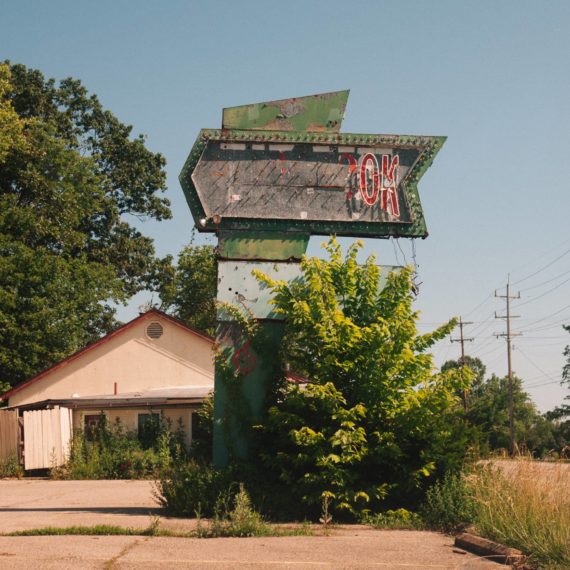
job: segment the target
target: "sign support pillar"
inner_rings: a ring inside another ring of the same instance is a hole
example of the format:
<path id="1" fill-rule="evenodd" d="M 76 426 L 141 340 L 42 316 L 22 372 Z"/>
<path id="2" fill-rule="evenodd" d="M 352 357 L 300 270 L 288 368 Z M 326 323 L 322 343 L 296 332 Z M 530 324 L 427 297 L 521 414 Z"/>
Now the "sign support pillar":
<path id="1" fill-rule="evenodd" d="M 215 371 L 213 448 L 213 464 L 218 469 L 227 467 L 232 460 L 246 460 L 251 454 L 252 426 L 261 421 L 267 409 L 267 397 L 282 377 L 281 347 L 285 323 L 275 314 L 273 319 L 256 318 L 259 335 L 263 340 L 262 350 L 257 350 L 254 342 L 243 330 L 243 326 L 222 308 L 219 312 L 219 318 L 217 332 L 218 354 Z M 230 231 L 219 233 L 219 245 L 221 259 L 228 262 L 231 270 L 231 262 L 235 260 L 234 275 L 230 272 L 229 278 L 219 279 L 217 300 L 223 302 L 231 292 L 239 302 L 247 288 L 247 277 L 235 270 L 243 261 L 250 261 L 253 267 L 269 261 L 281 266 L 285 264 L 299 267 L 299 260 L 306 250 L 309 240 L 309 234 L 288 234 Z M 254 282 L 255 278 L 250 274 L 249 279 Z M 242 305 L 247 309 L 246 298 Z"/>

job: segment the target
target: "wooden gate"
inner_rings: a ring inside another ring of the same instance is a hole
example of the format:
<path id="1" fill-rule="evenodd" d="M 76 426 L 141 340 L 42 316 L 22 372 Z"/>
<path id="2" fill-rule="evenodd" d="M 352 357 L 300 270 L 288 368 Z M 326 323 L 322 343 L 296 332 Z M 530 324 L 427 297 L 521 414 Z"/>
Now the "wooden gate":
<path id="1" fill-rule="evenodd" d="M 72 429 L 72 411 L 66 408 L 57 407 L 46 410 L 28 411 L 24 412 L 24 470 L 49 468 L 63 465 L 68 458 Z"/>
<path id="2" fill-rule="evenodd" d="M 5 461 L 13 457 L 18 458 L 19 454 L 19 429 L 18 412 L 13 410 L 0 410 L 0 461 Z"/>

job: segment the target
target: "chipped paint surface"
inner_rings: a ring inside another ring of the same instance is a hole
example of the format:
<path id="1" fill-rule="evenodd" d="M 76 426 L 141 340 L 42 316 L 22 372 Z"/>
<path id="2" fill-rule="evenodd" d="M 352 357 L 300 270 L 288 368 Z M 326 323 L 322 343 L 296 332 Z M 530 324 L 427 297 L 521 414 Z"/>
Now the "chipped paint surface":
<path id="1" fill-rule="evenodd" d="M 445 141 L 445 137 L 341 134 L 333 135 L 304 134 L 297 132 L 272 132 L 203 130 L 200 135 L 180 175 L 180 180 L 199 231 L 239 230 L 293 232 L 320 235 L 330 234 L 372 237 L 427 237 L 427 230 L 417 188 L 418 182 Z M 229 146 L 238 143 L 243 146 Z"/>
<path id="2" fill-rule="evenodd" d="M 222 259 L 251 259 L 285 261 L 300 260 L 305 253 L 309 242 L 309 234 L 300 234 L 276 232 L 242 231 L 234 230 L 232 231 L 220 231 L 218 235 L 218 246 L 219 254 Z"/>
<path id="3" fill-rule="evenodd" d="M 274 307 L 271 302 L 272 296 L 271 290 L 258 282 L 252 273 L 255 268 L 273 279 L 287 282 L 291 284 L 302 280 L 302 271 L 299 263 L 246 261 L 237 261 L 229 260 L 219 262 L 218 269 L 218 301 L 231 304 L 258 319 L 267 319 L 282 320 L 282 316 L 275 312 Z M 384 288 L 388 275 L 399 268 L 395 266 L 381 266 L 381 270 L 379 286 L 380 290 Z M 218 313 L 218 321 L 227 321 L 232 319 L 221 309 Z"/>
<path id="4" fill-rule="evenodd" d="M 328 132 L 339 132 L 348 100 L 349 90 L 278 100 L 227 108 L 223 110 L 222 129 L 276 130 L 287 131 Z"/>
<path id="5" fill-rule="evenodd" d="M 355 218 L 371 223 L 389 223 L 412 224 L 413 213 L 408 205 L 406 186 L 409 177 L 421 154 L 420 149 L 388 149 L 389 154 L 377 154 L 375 149 L 361 156 L 344 152 L 339 154 L 337 146 L 298 143 L 285 150 L 272 149 L 270 144 L 266 150 L 252 150 L 250 143 L 243 149 L 227 149 L 217 141 L 209 141 L 192 175 L 192 179 L 207 219 L 218 215 L 223 218 L 272 219 L 302 219 L 308 222 L 349 222 Z M 358 168 L 353 168 L 358 159 Z"/>

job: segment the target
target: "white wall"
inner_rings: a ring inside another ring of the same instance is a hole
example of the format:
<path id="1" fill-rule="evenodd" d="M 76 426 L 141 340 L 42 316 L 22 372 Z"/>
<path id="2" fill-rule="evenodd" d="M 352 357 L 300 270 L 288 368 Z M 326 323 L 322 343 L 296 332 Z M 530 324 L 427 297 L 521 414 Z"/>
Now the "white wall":
<path id="1" fill-rule="evenodd" d="M 110 338 L 98 346 L 63 364 L 9 397 L 9 406 L 16 406 L 45 400 L 113 394 L 115 381 L 118 386 L 118 394 L 163 387 L 186 386 L 213 386 L 214 372 L 212 341 L 193 333 L 165 318 L 151 312 L 131 327 Z M 160 322 L 163 327 L 163 334 L 158 340 L 147 337 L 146 329 L 151 322 Z"/>

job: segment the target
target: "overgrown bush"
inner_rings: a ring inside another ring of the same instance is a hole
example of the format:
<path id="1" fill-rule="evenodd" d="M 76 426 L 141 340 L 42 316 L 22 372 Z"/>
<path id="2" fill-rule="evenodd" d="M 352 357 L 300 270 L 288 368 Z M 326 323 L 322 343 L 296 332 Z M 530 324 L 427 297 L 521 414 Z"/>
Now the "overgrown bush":
<path id="1" fill-rule="evenodd" d="M 17 455 L 13 454 L 8 457 L 0 462 L 0 478 L 16 477 L 19 478 L 23 476 L 23 471 L 22 467 L 19 462 Z"/>
<path id="2" fill-rule="evenodd" d="M 187 461 L 178 461 L 170 465 L 167 469 L 162 471 L 156 485 L 155 497 L 166 510 L 168 514 L 192 517 L 198 515 L 212 516 L 215 512 L 217 503 L 221 493 L 229 491 L 229 478 L 226 473 L 216 470 L 207 463 L 201 463 L 191 459 Z"/>
<path id="3" fill-rule="evenodd" d="M 158 476 L 159 472 L 168 468 L 172 461 L 185 455 L 185 446 L 181 426 L 173 429 L 171 421 L 161 416 L 157 417 L 156 424 L 143 432 L 142 436 L 135 431 L 127 429 L 118 421 L 111 426 L 103 414 L 100 423 L 90 441 L 81 430 L 76 430 L 73 436 L 69 460 L 64 467 L 53 469 L 51 474 L 55 478 L 82 479 L 123 479 L 150 478 Z"/>
<path id="4" fill-rule="evenodd" d="M 286 319 L 285 359 L 311 382 L 306 386 L 287 386 L 274 398 L 265 420 L 258 427 L 259 454 L 266 479 L 280 482 L 289 500 L 297 505 L 301 514 L 317 518 L 323 493 L 330 493 L 333 515 L 353 518 L 368 511 L 382 512 L 390 508 L 412 507 L 421 500 L 430 476 L 461 466 L 467 445 L 463 424 L 459 419 L 458 394 L 468 387 L 473 374 L 466 368 L 435 374 L 430 348 L 454 328 L 454 320 L 430 333 L 419 334 L 416 324 L 419 314 L 413 310 L 414 290 L 412 268 L 404 268 L 388 275 L 384 287 L 380 286 L 380 270 L 372 256 L 363 265 L 356 262 L 360 244 L 351 245 L 344 257 L 337 241 L 333 237 L 326 247 L 330 259 L 304 258 L 301 264 L 302 276 L 291 283 L 276 280 L 256 272 L 258 279 L 273 291 L 275 311 Z"/>
<path id="5" fill-rule="evenodd" d="M 461 473 L 448 473 L 427 491 L 426 497 L 420 511 L 421 516 L 426 525 L 431 528 L 447 532 L 454 532 L 466 526 L 474 521 L 475 513 L 475 506 L 464 477 Z"/>

